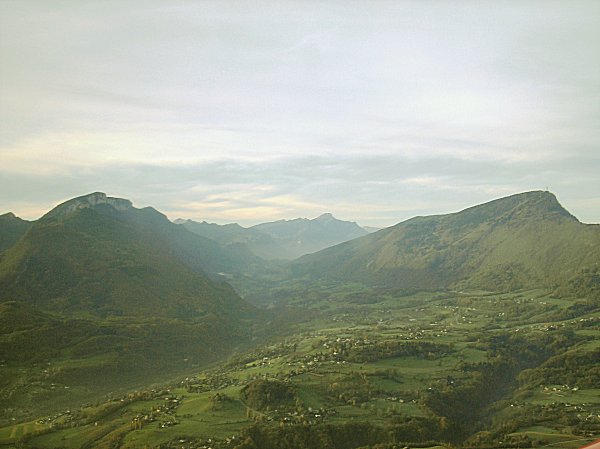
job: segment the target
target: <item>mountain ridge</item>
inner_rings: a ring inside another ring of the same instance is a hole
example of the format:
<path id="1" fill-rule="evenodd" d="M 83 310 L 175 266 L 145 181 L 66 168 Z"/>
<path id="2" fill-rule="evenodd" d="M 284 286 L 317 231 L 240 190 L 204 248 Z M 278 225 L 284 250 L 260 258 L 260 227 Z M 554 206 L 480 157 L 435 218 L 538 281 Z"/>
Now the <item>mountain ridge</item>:
<path id="1" fill-rule="evenodd" d="M 177 279 L 196 278 L 192 282 L 184 281 L 180 288 L 195 290 L 194 281 L 206 286 L 212 283 L 207 277 L 207 273 L 226 270 L 229 255 L 218 254 L 220 249 L 215 242 L 195 235 L 169 222 L 165 215 L 151 208 L 137 209 L 132 206 L 130 201 L 108 197 L 104 194 L 94 193 L 60 204 L 31 225 L 27 232 L 10 248 L 6 251 L 0 263 L 0 287 L 5 296 L 9 295 L 17 299 L 32 295 L 27 292 L 39 285 L 33 296 L 40 299 L 54 294 L 63 296 L 67 293 L 75 298 L 88 297 L 95 291 L 100 295 L 115 282 L 114 288 L 136 288 L 145 290 L 146 306 L 153 297 L 156 303 L 149 309 L 154 313 L 159 313 L 160 307 L 156 292 L 168 293 L 166 288 L 153 281 L 153 276 L 159 276 L 165 269 L 178 271 Z M 102 272 L 111 273 L 111 282 L 105 282 L 95 287 L 85 287 L 94 279 L 102 276 Z M 150 289 L 137 282 L 138 277 L 144 278 Z M 90 278 L 81 284 L 80 277 Z M 212 266 L 208 266 L 207 259 L 211 259 Z M 48 274 L 40 278 L 40 272 Z M 29 278 L 29 286 L 23 283 Z"/>
<path id="2" fill-rule="evenodd" d="M 554 195 L 544 191 L 532 191 L 509 196 L 449 214 L 412 218 L 380 231 L 301 258 L 290 265 L 294 276 L 318 279 L 359 280 L 410 289 L 417 288 L 429 289 L 470 287 L 501 291 L 527 287 L 542 286 L 553 288 L 566 285 L 586 270 L 597 270 L 600 259 L 600 226 L 583 224 L 562 207 Z"/>
<path id="3" fill-rule="evenodd" d="M 313 219 L 302 218 L 286 219 L 263 223 L 245 228 L 236 223 L 221 225 L 204 221 L 198 222 L 193 220 L 177 219 L 174 222 L 201 236 L 212 239 L 224 245 L 240 244 L 245 246 L 252 253 L 266 260 L 281 259 L 289 260 L 369 233 L 354 222 L 339 220 L 330 213 L 324 213 Z"/>
<path id="4" fill-rule="evenodd" d="M 288 220 L 279 220 L 272 222 L 262 223 L 248 228 L 258 230 L 269 235 L 289 252 L 289 259 L 294 259 L 303 255 L 321 250 L 328 247 L 366 235 L 367 231 L 354 222 L 339 220 L 330 213 L 325 213 L 313 219 L 299 218 Z"/>
<path id="5" fill-rule="evenodd" d="M 89 194 L 84 195 L 70 199 L 58 205 L 42 216 L 41 219 L 58 218 L 63 218 L 78 210 L 86 208 L 92 208 L 100 204 L 105 204 L 110 206 L 117 210 L 124 211 L 132 209 L 133 205 L 131 201 L 126 199 L 107 196 L 104 192 L 94 192 Z"/>

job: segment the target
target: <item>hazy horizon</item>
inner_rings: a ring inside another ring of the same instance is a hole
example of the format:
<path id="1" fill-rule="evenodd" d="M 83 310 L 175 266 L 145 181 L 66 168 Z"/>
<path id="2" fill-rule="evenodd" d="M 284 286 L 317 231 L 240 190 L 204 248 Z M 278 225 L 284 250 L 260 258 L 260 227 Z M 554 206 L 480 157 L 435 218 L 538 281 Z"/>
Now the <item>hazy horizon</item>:
<path id="1" fill-rule="evenodd" d="M 208 220 L 202 217 L 189 217 L 171 216 L 166 213 L 167 217 L 170 221 L 183 220 L 191 220 L 197 222 L 206 222 L 210 224 L 226 225 L 227 224 L 238 224 L 244 227 L 250 227 L 267 222 L 282 220 L 307 219 L 312 220 L 326 214 L 332 214 L 337 219 L 346 221 L 355 222 L 362 227 L 371 228 L 378 228 L 382 229 L 402 222 L 409 219 L 416 217 L 417 215 L 410 216 L 396 222 L 379 226 L 361 223 L 351 217 L 340 217 L 328 211 L 325 211 L 313 216 L 305 216 L 285 217 L 273 220 L 244 222 L 240 221 L 214 220 Z M 44 214 L 64 202 L 82 196 L 86 196 L 95 192 L 89 192 L 88 194 L 80 195 L 73 198 L 65 198 L 64 200 L 52 205 L 39 216 L 29 218 L 17 215 L 18 217 L 29 220 L 37 220 Z M 476 204 L 468 205 L 460 209 L 442 212 L 434 212 L 425 215 L 440 215 L 460 212 L 468 208 L 486 203 L 486 202 Z M 132 201 L 133 207 L 139 208 L 148 207 L 154 207 L 151 205 L 138 205 L 135 201 L 130 198 L 124 198 Z M 560 202 L 560 198 L 557 198 L 560 204 L 571 213 L 570 209 Z M 107 194 L 108 197 L 116 197 L 113 195 Z M 1 214 L 13 211 L 0 212 L 0 216 Z M 493 198 L 491 201 L 501 198 Z M 519 193 L 528 193 L 526 192 L 516 192 Z M 164 213 L 164 211 L 160 210 L 158 211 Z M 587 223 L 591 225 L 596 223 Z M 552 191 L 548 193 L 554 194 Z"/>
<path id="2" fill-rule="evenodd" d="M 300 217 L 313 218 L 325 212 L 367 226 L 386 227 L 417 215 L 449 213 L 518 192 L 550 189 L 565 208 L 585 223 L 600 223 L 600 57 L 600 4 L 596 2 L 536 1 L 477 4 L 472 2 L 253 2 L 81 2 L 3 1 L 0 12 L 0 213 L 9 212 L 33 220 L 64 200 L 96 191 L 132 200 L 136 207 L 152 206 L 170 217 L 221 223 L 237 222 L 243 225 Z"/>

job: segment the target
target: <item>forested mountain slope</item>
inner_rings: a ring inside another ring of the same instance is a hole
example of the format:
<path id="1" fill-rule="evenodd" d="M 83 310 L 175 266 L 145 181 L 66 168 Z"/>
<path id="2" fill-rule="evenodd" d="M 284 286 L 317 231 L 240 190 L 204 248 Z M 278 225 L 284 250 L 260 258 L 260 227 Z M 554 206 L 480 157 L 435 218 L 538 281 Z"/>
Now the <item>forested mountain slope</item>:
<path id="1" fill-rule="evenodd" d="M 1 359 L 8 364 L 0 366 L 4 381 L 0 394 L 6 404 L 21 405 L 34 401 L 41 407 L 48 403 L 93 397 L 104 391 L 131 385 L 145 384 L 180 371 L 191 364 L 198 365 L 217 359 L 247 339 L 252 320 L 257 311 L 237 295 L 231 286 L 215 276 L 208 276 L 204 270 L 226 269 L 241 260 L 223 251 L 217 243 L 200 237 L 171 222 L 162 214 L 151 208 L 137 209 L 128 201 L 96 193 L 71 200 L 57 207 L 35 222 L 12 247 L 4 252 L 0 261 L 0 322 L 12 324 L 4 326 L 0 335 Z M 33 388 L 25 369 L 18 369 L 39 362 L 50 363 L 58 368 L 45 377 L 44 388 Z M 50 384 L 64 384 L 71 389 L 58 392 Z"/>
<path id="2" fill-rule="evenodd" d="M 318 279 L 357 280 L 409 289 L 470 288 L 478 288 L 495 291 L 537 287 L 556 288 L 573 292 L 597 295 L 600 290 L 599 268 L 600 258 L 600 226 L 581 223 L 561 206 L 553 194 L 543 191 L 533 191 L 502 198 L 452 214 L 414 218 L 370 235 L 301 258 L 292 264 L 294 276 Z"/>

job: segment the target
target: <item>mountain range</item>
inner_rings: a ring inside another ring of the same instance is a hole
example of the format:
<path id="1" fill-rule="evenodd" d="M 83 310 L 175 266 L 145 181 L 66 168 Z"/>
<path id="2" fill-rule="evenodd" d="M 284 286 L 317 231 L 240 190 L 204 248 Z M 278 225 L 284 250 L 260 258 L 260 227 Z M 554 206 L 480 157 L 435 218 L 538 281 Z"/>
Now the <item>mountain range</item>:
<path id="1" fill-rule="evenodd" d="M 370 232 L 353 222 L 339 220 L 329 213 L 325 213 L 314 219 L 299 218 L 291 220 L 281 220 L 259 224 L 248 228 L 243 227 L 235 223 L 225 225 L 189 220 L 177 219 L 175 223 L 181 224 L 192 232 L 225 245 L 240 244 L 246 246 L 250 252 L 266 260 L 272 260 L 276 259 L 291 260 L 358 237 L 366 235 Z"/>
<path id="2" fill-rule="evenodd" d="M 245 302 L 225 280 L 250 280 L 253 293 L 266 294 L 270 284 L 262 281 L 275 279 L 282 285 L 304 286 L 311 282 L 368 284 L 401 291 L 477 289 L 496 292 L 540 288 L 562 295 L 600 299 L 600 225 L 583 224 L 563 208 L 551 192 L 533 191 L 502 198 L 452 214 L 413 218 L 370 234 L 355 223 L 341 221 L 326 213 L 315 219 L 282 220 L 246 228 L 233 224 L 224 226 L 180 220 L 174 223 L 154 208 L 135 209 L 130 201 L 96 193 L 66 201 L 36 221 L 25 221 L 9 213 L 0 216 L 0 400 L 9 407 L 42 409 L 85 398 L 162 379 L 226 356 L 235 346 L 251 343 L 254 329 L 268 330 L 270 315 Z M 39 363 L 53 365 L 43 373 L 44 383 L 39 383 Z M 299 259 L 278 262 L 270 259 L 290 259 L 303 254 Z M 63 385 L 70 390 L 55 390 L 54 385 Z"/>
<path id="3" fill-rule="evenodd" d="M 582 223 L 562 207 L 554 195 L 545 191 L 533 191 L 502 198 L 455 213 L 412 218 L 391 227 L 370 233 L 353 222 L 340 221 L 328 213 L 313 219 L 281 220 L 245 228 L 237 224 L 219 225 L 189 220 L 169 221 L 166 216 L 152 208 L 137 209 L 127 200 L 108 197 L 100 192 L 66 201 L 32 223 L 8 213 L 0 216 L 0 291 L 5 299 L 25 300 L 61 313 L 78 310 L 102 314 L 129 313 L 142 303 L 141 314 L 164 315 L 173 308 L 170 298 L 201 297 L 185 280 L 191 272 L 223 287 L 221 273 L 250 275 L 273 268 L 263 260 L 300 258 L 288 263 L 293 278 L 374 283 L 409 289 L 477 288 L 497 291 L 541 287 L 583 293 L 598 290 L 598 264 L 600 260 L 600 225 Z M 178 282 L 165 282 L 165 276 Z"/>

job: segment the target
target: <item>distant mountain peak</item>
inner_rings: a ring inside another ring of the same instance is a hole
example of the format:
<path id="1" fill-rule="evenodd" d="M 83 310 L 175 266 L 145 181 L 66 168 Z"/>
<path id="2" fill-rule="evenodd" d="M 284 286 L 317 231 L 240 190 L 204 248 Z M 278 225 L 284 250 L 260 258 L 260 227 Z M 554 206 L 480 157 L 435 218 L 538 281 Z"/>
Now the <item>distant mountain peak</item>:
<path id="1" fill-rule="evenodd" d="M 18 218 L 13 212 L 10 212 L 0 215 L 0 217 L 10 219 L 14 219 Z"/>
<path id="2" fill-rule="evenodd" d="M 132 202 L 126 199 L 111 197 L 102 192 L 95 192 L 69 200 L 59 205 L 46 214 L 43 218 L 55 218 L 67 216 L 77 210 L 91 208 L 101 204 L 105 204 L 110 206 L 119 211 L 125 211 L 133 208 Z"/>
<path id="3" fill-rule="evenodd" d="M 314 219 L 314 221 L 323 222 L 327 222 L 335 220 L 338 220 L 330 213 L 324 213 Z"/>

